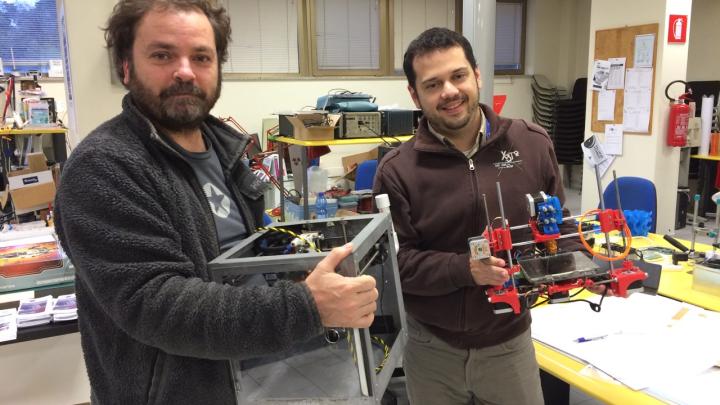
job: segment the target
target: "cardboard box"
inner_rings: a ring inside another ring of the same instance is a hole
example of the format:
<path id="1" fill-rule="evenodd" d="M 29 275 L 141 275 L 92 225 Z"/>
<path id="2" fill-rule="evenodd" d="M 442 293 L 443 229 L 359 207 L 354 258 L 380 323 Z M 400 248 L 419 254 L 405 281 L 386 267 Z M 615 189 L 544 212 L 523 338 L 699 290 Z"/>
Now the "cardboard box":
<path id="1" fill-rule="evenodd" d="M 44 240 L 33 241 L 23 240 L 3 242 L 0 248 L 0 293 L 35 288 L 43 286 L 69 283 L 74 281 L 74 268 L 67 258 L 62 253 L 57 242 Z"/>
<path id="2" fill-rule="evenodd" d="M 32 172 L 39 172 L 43 171 L 48 170 L 47 162 L 47 158 L 43 152 L 36 152 L 27 154 L 28 169 Z"/>
<path id="3" fill-rule="evenodd" d="M 29 169 L 14 172 L 11 172 L 8 178 L 10 192 L 15 208 L 16 214 L 20 214 L 44 208 L 54 201 L 55 193 L 56 189 L 51 170 L 28 173 Z"/>
<path id="4" fill-rule="evenodd" d="M 355 176 L 355 172 L 357 168 L 358 164 L 366 160 L 378 159 L 378 148 L 376 147 L 372 149 L 372 150 L 360 153 L 345 156 L 341 159 L 343 168 L 345 173 L 344 177 L 350 180 L 354 180 Z"/>
<path id="5" fill-rule="evenodd" d="M 287 116 L 285 117 L 292 126 L 293 130 L 293 137 L 298 140 L 330 140 L 334 139 L 334 134 L 335 128 L 342 116 L 341 114 L 330 114 L 315 112 L 310 113 L 298 113 L 293 116 Z"/>

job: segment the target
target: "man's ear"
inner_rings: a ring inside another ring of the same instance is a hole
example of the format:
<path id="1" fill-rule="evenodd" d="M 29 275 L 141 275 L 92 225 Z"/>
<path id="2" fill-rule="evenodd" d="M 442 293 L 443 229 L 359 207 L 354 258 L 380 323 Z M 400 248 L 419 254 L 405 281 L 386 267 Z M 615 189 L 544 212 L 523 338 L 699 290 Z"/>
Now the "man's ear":
<path id="1" fill-rule="evenodd" d="M 482 87 L 482 77 L 479 68 L 475 67 L 474 72 L 476 78 L 478 89 L 481 89 Z"/>
<path id="2" fill-rule="evenodd" d="M 410 85 L 408 85 L 407 88 L 413 101 L 415 105 L 418 109 L 421 109 L 421 107 L 417 93 L 415 89 Z"/>
<path id="3" fill-rule="evenodd" d="M 129 66 L 129 62 L 128 60 L 124 60 L 122 64 L 123 72 L 123 74 L 122 81 L 124 85 L 128 85 L 129 83 L 130 77 Z"/>

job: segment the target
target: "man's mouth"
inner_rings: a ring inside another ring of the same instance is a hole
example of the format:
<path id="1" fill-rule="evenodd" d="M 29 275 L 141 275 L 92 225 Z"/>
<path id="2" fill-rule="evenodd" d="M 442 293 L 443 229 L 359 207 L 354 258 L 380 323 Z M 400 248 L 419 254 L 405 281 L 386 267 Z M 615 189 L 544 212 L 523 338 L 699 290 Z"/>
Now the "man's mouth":
<path id="1" fill-rule="evenodd" d="M 459 99 L 447 103 L 442 106 L 441 109 L 449 114 L 454 115 L 462 111 L 464 104 L 465 99 Z"/>

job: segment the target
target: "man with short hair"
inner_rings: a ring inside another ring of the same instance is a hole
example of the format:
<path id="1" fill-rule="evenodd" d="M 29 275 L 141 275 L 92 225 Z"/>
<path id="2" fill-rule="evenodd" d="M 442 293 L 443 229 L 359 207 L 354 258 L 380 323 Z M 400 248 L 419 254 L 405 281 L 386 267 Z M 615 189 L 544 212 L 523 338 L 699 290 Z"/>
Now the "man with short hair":
<path id="1" fill-rule="evenodd" d="M 211 0 L 120 0 L 115 6 L 105 33 L 120 77 L 130 93 L 124 97 L 120 114 L 99 126 L 74 150 L 65 166 L 55 205 L 57 231 L 62 244 L 77 269 L 76 283 L 81 339 L 90 382 L 92 403 L 232 404 L 236 403 L 235 377 L 230 360 L 246 359 L 288 349 L 295 343 L 321 335 L 324 327 L 368 327 L 373 319 L 378 295 L 373 277 L 344 278 L 333 271 L 337 264 L 353 250 L 350 245 L 335 249 L 300 283 L 280 281 L 270 288 L 261 276 L 247 277 L 240 287 L 210 282 L 208 262 L 253 232 L 262 219 L 264 186 L 240 159 L 249 140 L 208 113 L 220 95 L 222 62 L 226 61 L 231 29 L 227 12 Z"/>
<path id="2" fill-rule="evenodd" d="M 500 216 L 495 182 L 501 182 L 505 214 L 511 225 L 528 223 L 525 194 L 543 192 L 565 199 L 551 140 L 540 126 L 520 120 L 501 117 L 479 101 L 481 78 L 470 44 L 462 35 L 444 28 L 432 28 L 419 35 L 407 48 L 403 65 L 411 98 L 424 115 L 414 138 L 386 155 L 379 167 L 375 182 L 375 193 L 387 193 L 390 199 L 392 216 L 400 242 L 398 257 L 405 307 L 408 314 L 408 342 L 403 362 L 410 400 L 414 404 L 466 404 L 474 401 L 486 404 L 543 404 L 538 367 L 530 335 L 530 313 L 495 315 L 486 295 L 487 288 L 505 283 L 510 278 L 503 259 L 492 257 L 484 261 L 470 260 L 468 237 L 480 235 L 486 227 L 482 195 L 487 195 L 490 218 Z"/>

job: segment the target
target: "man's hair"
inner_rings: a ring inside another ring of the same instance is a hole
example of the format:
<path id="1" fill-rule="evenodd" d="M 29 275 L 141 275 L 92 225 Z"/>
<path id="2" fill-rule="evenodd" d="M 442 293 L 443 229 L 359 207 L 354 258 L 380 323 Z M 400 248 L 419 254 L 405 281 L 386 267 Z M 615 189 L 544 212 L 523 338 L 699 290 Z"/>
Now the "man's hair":
<path id="1" fill-rule="evenodd" d="M 432 52 L 438 50 L 445 50 L 459 45 L 463 50 L 466 58 L 474 71 L 477 65 L 472 48 L 468 40 L 461 34 L 446 28 L 439 28 L 437 27 L 428 29 L 422 33 L 410 43 L 404 55 L 403 68 L 409 84 L 414 90 L 416 87 L 416 74 L 413 68 L 413 62 L 415 58 Z"/>
<path id="2" fill-rule="evenodd" d="M 171 9 L 187 11 L 194 10 L 202 12 L 208 19 L 213 29 L 219 64 L 224 63 L 227 59 L 227 51 L 231 34 L 230 19 L 225 9 L 214 0 L 121 0 L 115 5 L 104 30 L 107 49 L 111 51 L 117 75 L 122 79 L 124 74 L 123 69 L 123 62 L 132 60 L 132 50 L 139 21 L 149 12 L 153 10 L 166 10 Z"/>

